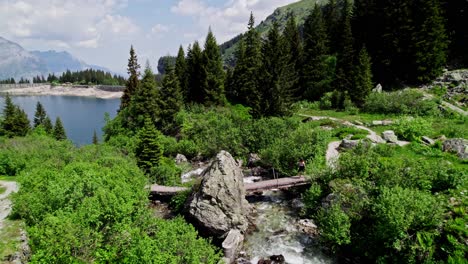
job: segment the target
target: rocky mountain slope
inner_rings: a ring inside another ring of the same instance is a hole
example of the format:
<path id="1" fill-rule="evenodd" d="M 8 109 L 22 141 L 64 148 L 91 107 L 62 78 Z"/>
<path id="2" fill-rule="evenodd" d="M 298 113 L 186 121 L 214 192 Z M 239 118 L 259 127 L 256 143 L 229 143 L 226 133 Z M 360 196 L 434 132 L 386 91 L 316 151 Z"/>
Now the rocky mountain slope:
<path id="1" fill-rule="evenodd" d="M 38 75 L 46 75 L 50 73 L 60 73 L 67 70 L 76 71 L 91 68 L 99 70 L 109 71 L 108 69 L 98 66 L 88 64 L 76 58 L 66 51 L 60 52 L 51 50 L 47 51 L 33 51 L 31 52 L 26 50 L 18 44 L 1 37 L 0 38 L 0 80 L 13 77 L 17 80 L 22 77 L 27 78 L 31 78 Z"/>

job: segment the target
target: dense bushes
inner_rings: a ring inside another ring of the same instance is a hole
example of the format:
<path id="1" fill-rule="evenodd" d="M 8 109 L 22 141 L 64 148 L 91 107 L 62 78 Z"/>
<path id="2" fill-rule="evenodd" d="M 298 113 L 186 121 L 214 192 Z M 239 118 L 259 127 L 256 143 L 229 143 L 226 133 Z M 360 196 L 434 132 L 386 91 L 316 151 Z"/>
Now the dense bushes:
<path id="1" fill-rule="evenodd" d="M 378 114 L 391 114 L 412 115 L 425 116 L 436 115 L 438 112 L 437 104 L 434 100 L 425 98 L 422 92 L 415 90 L 401 90 L 403 91 L 376 93 L 369 94 L 362 109 L 363 112 Z"/>
<path id="2" fill-rule="evenodd" d="M 398 263 L 446 262 L 457 263 L 466 257 L 468 251 L 466 247 L 462 247 L 462 241 L 466 241 L 468 234 L 460 229 L 467 219 L 465 212 L 466 208 L 466 190 L 468 182 L 466 166 L 462 163 L 455 164 L 444 160 L 443 155 L 435 163 L 432 156 L 411 156 L 406 152 L 413 151 L 393 146 L 382 145 L 371 149 L 363 145 L 341 155 L 336 168 L 319 174 L 316 181 L 304 195 L 307 211 L 315 217 L 320 228 L 322 241 L 342 255 L 358 258 L 361 262 Z"/>
<path id="3" fill-rule="evenodd" d="M 18 193 L 13 196 L 13 214 L 25 221 L 32 251 L 31 263 L 135 263 L 139 262 L 150 263 L 216 263 L 219 258 L 218 251 L 205 240 L 198 238 L 195 229 L 179 218 L 168 221 L 154 218 L 147 207 L 148 192 L 144 189 L 148 181 L 136 165 L 134 160 L 124 156 L 114 148 L 106 145 L 93 145 L 77 149 L 68 142 L 59 142 L 45 136 L 25 137 L 1 141 L 0 156 L 8 155 L 15 159 L 28 161 L 23 167 L 17 170 L 18 180 L 21 187 Z"/>

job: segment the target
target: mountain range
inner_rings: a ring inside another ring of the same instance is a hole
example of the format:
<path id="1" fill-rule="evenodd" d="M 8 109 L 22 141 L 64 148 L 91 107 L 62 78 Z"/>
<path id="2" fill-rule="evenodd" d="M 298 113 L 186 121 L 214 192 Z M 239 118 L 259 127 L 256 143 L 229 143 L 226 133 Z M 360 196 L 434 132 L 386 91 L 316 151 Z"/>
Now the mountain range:
<path id="1" fill-rule="evenodd" d="M 21 77 L 26 78 L 31 78 L 40 75 L 46 76 L 50 73 L 60 74 L 66 70 L 75 71 L 83 70 L 91 68 L 110 72 L 111 71 L 103 67 L 88 64 L 85 62 L 76 58 L 69 53 L 64 51 L 60 52 L 52 50 L 46 51 L 27 51 L 19 44 L 6 39 L 0 36 L 0 80 L 11 78 L 20 79 Z"/>

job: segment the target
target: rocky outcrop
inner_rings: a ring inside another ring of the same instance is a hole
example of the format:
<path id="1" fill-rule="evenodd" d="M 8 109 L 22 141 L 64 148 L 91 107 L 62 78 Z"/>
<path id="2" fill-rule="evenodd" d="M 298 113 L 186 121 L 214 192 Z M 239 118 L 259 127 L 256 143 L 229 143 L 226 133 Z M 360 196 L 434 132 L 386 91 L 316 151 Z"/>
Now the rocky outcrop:
<path id="1" fill-rule="evenodd" d="M 390 130 L 389 130 L 382 132 L 382 138 L 386 141 L 390 143 L 397 143 L 398 141 L 398 140 L 397 136 L 396 136 L 394 131 Z"/>
<path id="2" fill-rule="evenodd" d="M 247 229 L 248 225 L 247 216 L 250 210 L 247 200 L 245 200 L 245 190 L 243 180 L 244 177 L 242 171 L 232 156 L 227 151 L 221 151 L 212 162 L 210 166 L 202 173 L 202 181 L 198 191 L 193 194 L 187 206 L 187 216 L 191 219 L 199 226 L 204 229 L 210 234 L 218 238 L 225 238 L 231 229 L 236 229 L 243 233 Z"/>
<path id="3" fill-rule="evenodd" d="M 175 160 L 176 164 L 179 164 L 188 162 L 188 159 L 182 154 L 177 154 Z"/>
<path id="4" fill-rule="evenodd" d="M 343 139 L 340 144 L 339 148 L 342 149 L 351 149 L 357 147 L 360 143 L 362 141 L 358 140 L 353 140 Z"/>
<path id="5" fill-rule="evenodd" d="M 461 159 L 468 159 L 468 140 L 461 138 L 455 138 L 453 139 L 447 139 L 443 144 L 443 151 L 456 153 Z"/>
<path id="6" fill-rule="evenodd" d="M 468 102 L 468 70 L 463 69 L 461 70 L 447 71 L 441 76 L 435 80 L 432 84 L 424 86 L 422 88 L 431 90 L 437 88 L 444 87 L 447 89 L 446 93 L 442 98 L 449 101 L 453 101 L 460 106 L 467 106 Z"/>
<path id="7" fill-rule="evenodd" d="M 225 240 L 223 241 L 222 246 L 224 254 L 224 257 L 229 260 L 229 263 L 232 263 L 234 260 L 238 251 L 242 245 L 244 238 L 244 237 L 239 230 L 231 230 L 228 234 Z"/>

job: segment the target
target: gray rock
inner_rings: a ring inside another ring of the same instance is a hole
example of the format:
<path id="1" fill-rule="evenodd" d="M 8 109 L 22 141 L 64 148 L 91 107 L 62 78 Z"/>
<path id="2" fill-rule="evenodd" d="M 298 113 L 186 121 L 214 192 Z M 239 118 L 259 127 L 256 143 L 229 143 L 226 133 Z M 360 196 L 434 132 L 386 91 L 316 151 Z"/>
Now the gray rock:
<path id="1" fill-rule="evenodd" d="M 357 120 L 356 121 L 355 119 L 354 124 L 361 126 L 365 125 L 361 122 Z"/>
<path id="2" fill-rule="evenodd" d="M 380 84 L 381 83 L 377 84 L 377 86 L 371 91 L 377 93 L 382 93 L 383 89 L 382 85 Z"/>
<path id="3" fill-rule="evenodd" d="M 230 230 L 227 236 L 223 242 L 222 243 L 223 253 L 224 251 L 224 257 L 230 260 L 229 264 L 230 263 L 233 262 L 236 255 L 238 251 L 241 247 L 244 239 L 244 237 L 239 230 Z"/>
<path id="4" fill-rule="evenodd" d="M 456 153 L 461 159 L 468 159 L 468 140 L 461 138 L 455 138 L 453 139 L 447 139 L 443 144 L 443 151 Z"/>
<path id="5" fill-rule="evenodd" d="M 389 130 L 382 132 L 382 138 L 386 141 L 390 143 L 397 143 L 398 141 L 398 140 L 397 136 L 396 136 L 394 131 L 390 130 Z"/>
<path id="6" fill-rule="evenodd" d="M 182 154 L 177 154 L 175 160 L 176 164 L 180 164 L 183 163 L 188 162 L 188 159 Z"/>
<path id="7" fill-rule="evenodd" d="M 421 138 L 424 143 L 428 145 L 432 145 L 436 142 L 434 140 L 426 136 L 424 136 Z"/>
<path id="8" fill-rule="evenodd" d="M 376 134 L 370 134 L 372 135 L 367 135 L 366 138 L 370 140 L 372 143 L 379 144 L 383 144 L 387 142 L 378 135 Z"/>
<path id="9" fill-rule="evenodd" d="M 304 202 L 300 198 L 296 198 L 291 201 L 291 207 L 297 210 L 303 209 L 305 206 Z"/>
<path id="10" fill-rule="evenodd" d="M 374 120 L 373 122 L 372 120 L 372 125 L 375 126 L 383 125 L 383 121 L 378 120 Z"/>
<path id="11" fill-rule="evenodd" d="M 299 229 L 303 232 L 309 235 L 314 236 L 318 235 L 318 228 L 313 221 L 313 220 L 306 219 L 302 219 L 298 221 Z"/>
<path id="12" fill-rule="evenodd" d="M 211 235 L 221 238 L 226 237 L 231 229 L 236 229 L 243 233 L 247 229 L 248 225 L 247 216 L 250 210 L 249 204 L 245 198 L 245 190 L 243 180 L 244 176 L 240 168 L 231 155 L 225 151 L 221 151 L 212 162 L 210 166 L 203 172 L 202 177 L 203 179 L 199 190 L 193 194 L 187 206 L 187 214 L 190 219 L 203 228 Z"/>
<path id="13" fill-rule="evenodd" d="M 361 140 L 353 140 L 343 139 L 339 147 L 341 149 L 350 149 L 354 148 L 359 145 L 360 141 Z"/>

